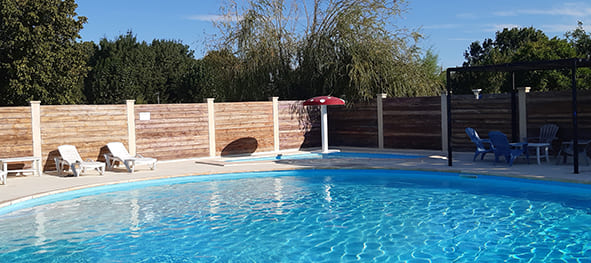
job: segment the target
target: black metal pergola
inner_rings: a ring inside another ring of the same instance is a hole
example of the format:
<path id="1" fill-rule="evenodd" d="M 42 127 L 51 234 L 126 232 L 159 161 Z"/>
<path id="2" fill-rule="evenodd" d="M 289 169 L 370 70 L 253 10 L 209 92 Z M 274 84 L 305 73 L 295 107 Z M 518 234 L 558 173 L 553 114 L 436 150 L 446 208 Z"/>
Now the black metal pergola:
<path id="1" fill-rule="evenodd" d="M 571 69 L 572 93 L 572 99 L 573 151 L 573 167 L 575 175 L 579 173 L 578 138 L 577 101 L 576 74 L 577 68 L 583 67 L 587 67 L 591 68 L 591 59 L 586 59 L 573 58 L 566 59 L 528 62 L 522 62 L 501 64 L 480 66 L 448 68 L 446 73 L 447 75 L 447 125 L 448 157 L 448 166 L 453 166 L 452 149 L 452 128 L 451 99 L 453 92 L 453 88 L 451 82 L 451 72 L 508 72 L 512 73 L 513 80 L 512 99 L 512 132 L 513 138 L 517 137 L 516 120 L 516 107 L 515 72 L 539 70 L 550 70 Z"/>

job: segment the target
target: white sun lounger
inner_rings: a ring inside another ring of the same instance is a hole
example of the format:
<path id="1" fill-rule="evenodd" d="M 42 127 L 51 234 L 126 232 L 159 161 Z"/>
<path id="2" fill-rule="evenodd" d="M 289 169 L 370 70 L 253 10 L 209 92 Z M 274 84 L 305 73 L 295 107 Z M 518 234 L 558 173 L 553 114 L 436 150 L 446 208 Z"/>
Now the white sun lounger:
<path id="1" fill-rule="evenodd" d="M 7 171 L 1 170 L 0 171 L 0 181 L 3 183 L 1 184 L 6 184 Z"/>
<path id="2" fill-rule="evenodd" d="M 83 161 L 79 154 L 79 153 L 75 146 L 71 145 L 62 145 L 57 148 L 61 157 L 55 157 L 56 168 L 58 172 L 58 175 L 61 175 L 66 166 L 69 166 L 75 176 L 78 176 L 86 171 L 86 169 L 96 169 L 103 176 L 105 169 L 105 163 L 101 162 L 97 162 L 89 159 Z"/>
<path id="3" fill-rule="evenodd" d="M 105 158 L 107 161 L 107 169 L 112 169 L 117 162 L 124 164 L 128 172 L 133 173 L 136 165 L 149 165 L 150 169 L 154 170 L 156 166 L 157 159 L 144 157 L 140 155 L 133 156 L 129 154 L 129 153 L 125 147 L 121 142 L 111 142 L 106 145 L 111 153 L 105 154 Z"/>

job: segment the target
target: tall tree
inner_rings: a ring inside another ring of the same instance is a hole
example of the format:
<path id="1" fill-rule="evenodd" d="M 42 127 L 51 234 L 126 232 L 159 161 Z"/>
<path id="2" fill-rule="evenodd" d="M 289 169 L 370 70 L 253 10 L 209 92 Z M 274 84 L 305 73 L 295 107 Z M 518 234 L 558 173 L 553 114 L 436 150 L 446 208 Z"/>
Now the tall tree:
<path id="1" fill-rule="evenodd" d="M 234 52 L 242 62 L 240 86 L 248 89 L 247 94 L 260 99 L 273 95 L 289 98 L 306 98 L 314 95 L 325 94 L 344 95 L 349 101 L 359 101 L 373 98 L 377 92 L 385 92 L 394 96 L 408 96 L 436 94 L 441 86 L 429 74 L 422 65 L 421 51 L 415 44 L 420 37 L 419 33 L 397 28 L 393 23 L 404 9 L 404 1 L 372 0 L 318 0 L 308 1 L 254 0 L 240 8 L 238 2 L 231 1 L 225 5 L 227 17 L 235 17 L 239 20 L 222 23 L 221 27 L 224 38 L 225 47 Z M 305 27 L 301 25 L 303 20 L 307 23 Z"/>
<path id="2" fill-rule="evenodd" d="M 183 86 L 191 84 L 185 78 L 191 77 L 190 72 L 195 62 L 193 55 L 188 46 L 175 41 L 163 40 L 153 40 L 151 44 L 138 41 L 131 31 L 113 41 L 103 38 L 95 49 L 94 55 L 91 61 L 92 70 L 87 78 L 85 92 L 88 98 L 88 102 L 100 104 L 109 103 L 122 103 L 126 100 L 133 99 L 139 104 L 144 103 L 188 102 L 192 99 L 184 93 L 188 88 Z"/>
<path id="3" fill-rule="evenodd" d="M 577 53 L 577 57 L 591 59 L 591 33 L 587 33 L 584 29 L 583 22 L 579 21 L 576 29 L 565 34 L 567 41 L 573 46 Z M 591 68 L 582 68 L 578 70 L 577 87 L 584 89 L 591 90 Z"/>
<path id="4" fill-rule="evenodd" d="M 225 20 L 218 24 L 223 36 L 221 50 L 231 50 L 241 60 L 240 73 L 236 79 L 236 85 L 241 88 L 226 98 L 230 100 L 248 100 L 265 99 L 270 96 L 287 93 L 292 84 L 291 77 L 296 44 L 296 32 L 298 8 L 295 0 L 290 2 L 283 0 L 259 0 L 249 1 L 248 5 L 242 7 L 239 1 L 233 0 L 228 0 L 222 5 L 223 11 L 228 18 L 239 18 L 239 20 Z"/>
<path id="5" fill-rule="evenodd" d="M 583 22 L 579 21 L 575 30 L 567 32 L 565 35 L 570 44 L 574 46 L 579 57 L 587 58 L 591 58 L 591 34 L 586 32 L 583 26 Z"/>
<path id="6" fill-rule="evenodd" d="M 32 100 L 39 100 L 45 104 L 64 104 L 77 103 L 84 100 L 82 93 L 82 82 L 89 69 L 86 64 L 88 52 L 88 45 L 75 42 L 80 37 L 79 33 L 87 19 L 75 12 L 77 5 L 74 0 L 46 0 L 26 1 L 0 0 L 0 16 L 2 20 L 0 24 L 0 94 L 0 105 L 25 105 Z"/>
<path id="7" fill-rule="evenodd" d="M 419 33 L 396 27 L 394 18 L 400 16 L 405 6 L 405 1 L 367 0 L 358 1 L 350 0 L 326 1 L 315 0 L 309 8 L 307 31 L 300 50 L 300 79 L 310 94 L 327 94 L 344 95 L 352 101 L 372 99 L 377 93 L 387 93 L 392 96 L 411 96 L 436 94 L 440 86 L 421 66 L 421 52 L 415 44 L 421 37 Z"/>
<path id="8" fill-rule="evenodd" d="M 130 31 L 125 35 L 121 35 L 114 41 L 110 41 L 105 38 L 101 39 L 93 57 L 91 66 L 93 67 L 86 82 L 86 92 L 89 103 L 103 104 L 108 103 L 123 103 L 128 99 L 134 99 L 139 103 L 145 103 L 148 96 L 143 92 L 150 83 L 152 77 L 153 63 L 153 57 L 145 42 L 138 43 L 136 38 Z"/>
<path id="9" fill-rule="evenodd" d="M 245 95 L 241 94 L 247 90 L 238 88 L 238 73 L 241 66 L 239 59 L 227 50 L 222 50 L 218 51 L 209 51 L 206 56 L 197 61 L 191 73 L 193 75 L 185 79 L 193 82 L 187 86 L 189 89 L 186 93 L 190 95 L 194 101 L 203 101 L 204 98 L 214 98 L 218 101 L 237 101 Z"/>
<path id="10" fill-rule="evenodd" d="M 481 44 L 477 41 L 472 43 L 464 54 L 465 59 L 464 66 L 474 66 L 518 62 L 549 60 L 572 58 L 577 56 L 575 49 L 569 44 L 567 40 L 556 37 L 550 39 L 540 30 L 531 27 L 521 28 L 504 29 L 496 33 L 495 39 L 485 39 Z M 458 83 L 454 84 L 456 92 L 469 94 L 471 89 L 482 89 L 484 93 L 511 92 L 513 81 L 509 73 L 462 73 L 454 78 Z M 568 72 L 551 70 L 547 71 L 515 72 L 515 85 L 520 86 L 530 86 L 536 91 L 562 90 L 570 87 Z"/>

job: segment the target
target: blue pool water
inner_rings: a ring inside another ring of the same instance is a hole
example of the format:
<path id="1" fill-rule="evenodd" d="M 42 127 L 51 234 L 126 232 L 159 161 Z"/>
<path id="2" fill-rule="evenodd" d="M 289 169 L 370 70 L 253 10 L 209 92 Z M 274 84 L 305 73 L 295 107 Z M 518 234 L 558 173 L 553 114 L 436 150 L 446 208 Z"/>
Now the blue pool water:
<path id="1" fill-rule="evenodd" d="M 420 262 L 589 262 L 591 258 L 591 188 L 587 186 L 457 174 L 427 172 L 369 170 L 304 170 L 187 177 L 94 188 L 41 198 L 0 210 L 0 262 L 331 262 L 395 262 L 399 261 Z"/>
<path id="2" fill-rule="evenodd" d="M 323 153 L 311 152 L 313 153 L 295 154 L 285 154 L 287 155 L 280 154 L 275 156 L 255 157 L 244 158 L 236 159 L 230 159 L 225 162 L 234 162 L 257 161 L 263 161 L 286 160 L 291 160 L 314 159 L 327 159 L 350 158 L 363 158 L 386 159 L 410 159 L 421 158 L 425 156 L 411 155 L 394 154 L 384 153 L 369 153 L 347 152 L 339 152 Z"/>

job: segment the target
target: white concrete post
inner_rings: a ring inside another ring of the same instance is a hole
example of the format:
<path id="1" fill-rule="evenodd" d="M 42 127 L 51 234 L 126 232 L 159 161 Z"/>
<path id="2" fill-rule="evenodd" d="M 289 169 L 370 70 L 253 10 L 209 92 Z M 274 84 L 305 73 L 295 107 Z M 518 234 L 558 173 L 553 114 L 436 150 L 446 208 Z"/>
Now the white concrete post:
<path id="1" fill-rule="evenodd" d="M 42 150 L 41 131 L 40 108 L 40 101 L 30 101 L 31 111 L 31 122 L 32 136 L 32 140 L 33 156 L 41 158 L 42 156 Z"/>
<path id="2" fill-rule="evenodd" d="M 135 127 L 136 129 L 135 120 L 135 100 L 126 100 L 127 121 L 128 127 L 128 147 L 131 155 L 135 156 L 137 152 L 136 145 L 136 132 Z"/>
<path id="3" fill-rule="evenodd" d="M 280 151 L 279 128 L 279 108 L 278 103 L 279 97 L 271 97 L 272 102 L 273 118 L 273 131 L 274 145 L 274 149 L 275 153 Z"/>
<path id="4" fill-rule="evenodd" d="M 387 94 L 383 93 L 379 94 L 377 94 L 377 115 L 378 135 L 378 148 L 383 150 L 384 146 L 384 134 L 383 113 L 383 99 L 387 98 Z"/>
<path id="5" fill-rule="evenodd" d="M 447 94 L 446 92 L 442 92 L 441 97 L 441 133 L 442 151 L 446 151 L 448 148 L 448 132 L 447 105 Z"/>
<path id="6" fill-rule="evenodd" d="M 527 111 L 526 98 L 526 94 L 530 92 L 531 87 L 518 87 L 518 101 L 519 123 L 519 140 L 522 141 L 527 138 L 527 114 L 526 109 Z"/>
<path id="7" fill-rule="evenodd" d="M 209 145 L 209 149 L 210 157 L 215 157 L 216 155 L 216 144 L 215 131 L 216 133 L 215 124 L 215 117 L 214 98 L 206 98 L 208 113 L 208 125 Z"/>

